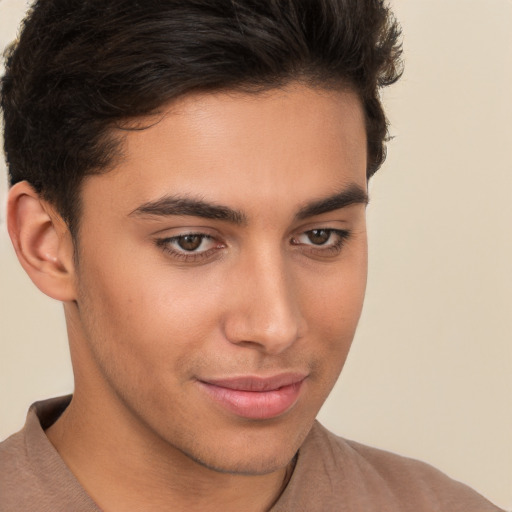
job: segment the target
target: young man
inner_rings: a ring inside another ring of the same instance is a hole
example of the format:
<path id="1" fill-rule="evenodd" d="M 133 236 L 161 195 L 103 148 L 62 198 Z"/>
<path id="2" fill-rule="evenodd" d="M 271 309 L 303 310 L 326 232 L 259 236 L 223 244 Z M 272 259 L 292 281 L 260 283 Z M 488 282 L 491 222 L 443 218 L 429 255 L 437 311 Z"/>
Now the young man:
<path id="1" fill-rule="evenodd" d="M 377 89 L 395 81 L 400 73 L 398 29 L 385 6 L 379 1 L 215 1 L 42 0 L 33 7 L 17 44 L 9 52 L 2 90 L 6 151 L 11 182 L 8 206 L 9 231 L 20 263 L 40 290 L 64 304 L 75 379 L 74 396 L 37 403 L 30 409 L 25 428 L 0 446 L 0 511 L 35 510 L 340 511 L 497 511 L 480 495 L 426 465 L 337 438 L 314 421 L 342 368 L 360 315 L 366 280 L 366 225 L 367 182 L 383 161 L 386 124 Z"/>

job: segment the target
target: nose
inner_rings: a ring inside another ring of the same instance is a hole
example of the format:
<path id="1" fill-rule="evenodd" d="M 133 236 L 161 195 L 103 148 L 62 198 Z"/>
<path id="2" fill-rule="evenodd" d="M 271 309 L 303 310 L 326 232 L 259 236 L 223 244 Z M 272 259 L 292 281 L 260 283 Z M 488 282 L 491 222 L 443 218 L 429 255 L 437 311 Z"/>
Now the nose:
<path id="1" fill-rule="evenodd" d="M 273 254 L 269 251 L 259 251 L 259 253 L 240 262 L 230 275 L 230 295 L 224 321 L 224 334 L 228 341 L 234 344 L 251 347 L 270 355 L 276 355 L 286 350 L 304 334 L 305 323 L 300 311 L 297 286 L 279 250 Z"/>

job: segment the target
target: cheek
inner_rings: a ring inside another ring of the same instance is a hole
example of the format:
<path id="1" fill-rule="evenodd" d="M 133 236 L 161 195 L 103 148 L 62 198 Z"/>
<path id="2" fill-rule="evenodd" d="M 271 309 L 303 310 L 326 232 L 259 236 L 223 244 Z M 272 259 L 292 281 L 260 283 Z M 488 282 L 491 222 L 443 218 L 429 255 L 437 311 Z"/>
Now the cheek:
<path id="1" fill-rule="evenodd" d="M 339 375 L 348 354 L 357 326 L 361 314 L 365 293 L 367 273 L 366 241 L 364 240 L 359 250 L 354 252 L 345 262 L 336 269 L 324 274 L 318 274 L 315 278 L 309 277 L 306 282 L 301 282 L 305 292 L 301 294 L 302 298 L 301 308 L 305 315 L 311 340 L 314 340 L 316 354 L 322 362 L 322 371 L 328 386 L 332 386 Z"/>
<path id="2" fill-rule="evenodd" d="M 356 252 L 341 265 L 325 272 L 310 276 L 303 286 L 308 289 L 303 295 L 302 309 L 308 313 L 308 323 L 324 330 L 334 338 L 345 337 L 354 331 L 360 316 L 365 295 L 367 272 L 367 258 L 364 249 Z"/>
<path id="3" fill-rule="evenodd" d="M 87 338 L 106 372 L 119 374 L 138 375 L 140 379 L 147 379 L 146 387 L 154 381 L 176 374 L 175 367 L 180 359 L 195 352 L 212 332 L 215 321 L 215 301 L 210 290 L 209 297 L 205 297 L 205 289 L 210 289 L 207 280 L 193 279 L 161 263 L 154 263 L 131 257 L 129 262 L 123 260 L 120 254 L 116 256 L 98 254 L 93 258 L 89 258 L 81 276 L 83 293 L 81 299 L 82 320 L 88 332 Z"/>
<path id="4" fill-rule="evenodd" d="M 89 342 L 108 372 L 136 376 L 140 380 L 147 379 L 146 387 L 163 379 L 186 379 L 185 367 L 190 367 L 191 361 L 198 365 L 206 364 L 204 359 L 224 346 L 220 321 L 224 313 L 222 304 L 226 304 L 226 294 L 233 296 L 233 290 L 226 290 L 226 282 L 230 282 L 224 270 L 213 272 L 210 267 L 185 269 L 169 265 L 159 257 L 152 258 L 133 247 L 123 249 L 120 241 L 115 248 L 102 245 L 103 250 L 87 255 L 81 277 L 83 284 L 83 322 L 88 331 Z M 298 348 L 305 356 L 322 359 L 322 365 L 332 373 L 342 364 L 348 352 L 361 310 L 366 282 L 366 262 L 365 239 L 361 239 L 351 250 L 340 264 L 307 269 L 289 262 L 296 286 L 293 294 L 307 328 L 304 346 Z"/>

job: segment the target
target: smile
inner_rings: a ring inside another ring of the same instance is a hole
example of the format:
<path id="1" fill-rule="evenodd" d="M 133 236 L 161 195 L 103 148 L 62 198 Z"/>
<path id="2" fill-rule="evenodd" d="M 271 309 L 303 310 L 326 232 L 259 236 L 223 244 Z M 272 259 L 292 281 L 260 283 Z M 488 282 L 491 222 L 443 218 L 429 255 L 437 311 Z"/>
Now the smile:
<path id="1" fill-rule="evenodd" d="M 276 417 L 284 413 L 292 407 L 298 400 L 306 375 L 302 374 L 282 374 L 270 378 L 246 377 L 223 379 L 202 380 L 198 381 L 201 387 L 208 397 L 225 409 L 239 416 L 251 419 L 268 419 Z"/>

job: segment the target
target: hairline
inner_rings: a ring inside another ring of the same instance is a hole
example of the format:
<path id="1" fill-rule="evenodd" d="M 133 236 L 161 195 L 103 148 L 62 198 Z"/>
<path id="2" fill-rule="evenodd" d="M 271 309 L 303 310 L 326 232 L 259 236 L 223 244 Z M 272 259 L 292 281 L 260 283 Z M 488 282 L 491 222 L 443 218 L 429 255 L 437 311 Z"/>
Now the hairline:
<path id="1" fill-rule="evenodd" d="M 112 154 L 107 164 L 103 167 L 90 170 L 82 176 L 76 189 L 76 201 L 71 219 L 64 219 L 70 232 L 74 247 L 77 251 L 81 225 L 82 197 L 81 193 L 84 182 L 91 177 L 110 173 L 121 164 L 125 155 L 123 143 L 126 134 L 133 131 L 143 131 L 157 125 L 174 105 L 183 100 L 197 96 L 220 94 L 251 95 L 256 97 L 274 91 L 283 91 L 294 85 L 304 86 L 314 90 L 327 92 L 334 91 L 352 93 L 358 100 L 362 108 L 365 124 L 365 132 L 367 136 L 366 115 L 360 92 L 348 80 L 338 79 L 323 80 L 303 72 L 295 76 L 284 77 L 274 83 L 245 82 L 230 86 L 198 88 L 184 91 L 170 99 L 162 101 L 158 107 L 148 113 L 116 120 L 106 126 L 102 135 L 102 142 L 111 145 Z M 48 201 L 56 206 L 51 199 L 47 197 Z M 140 122 L 145 120 L 149 121 L 146 123 Z"/>

